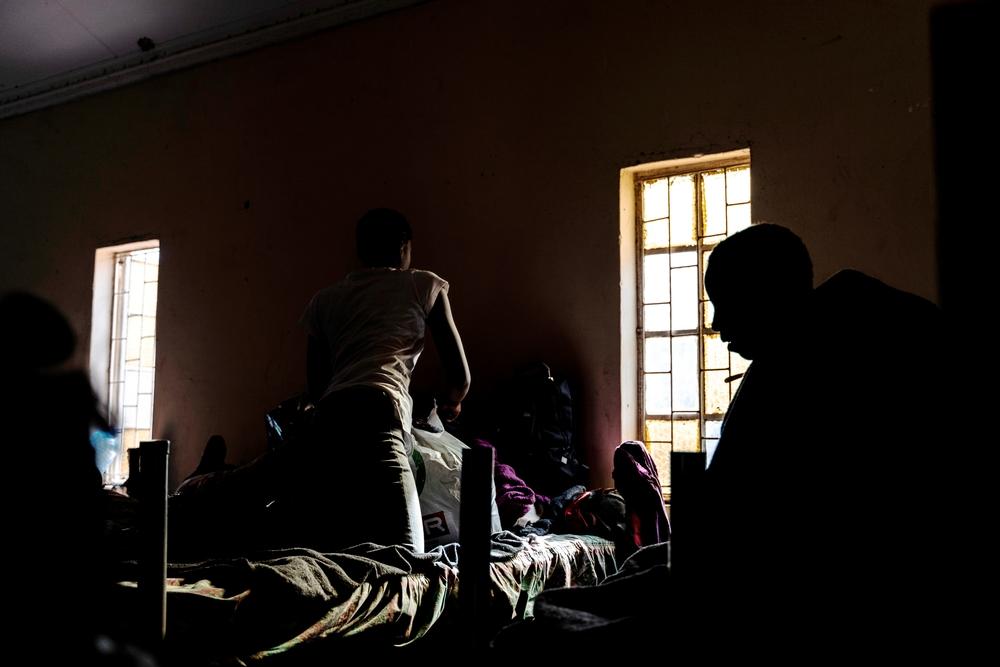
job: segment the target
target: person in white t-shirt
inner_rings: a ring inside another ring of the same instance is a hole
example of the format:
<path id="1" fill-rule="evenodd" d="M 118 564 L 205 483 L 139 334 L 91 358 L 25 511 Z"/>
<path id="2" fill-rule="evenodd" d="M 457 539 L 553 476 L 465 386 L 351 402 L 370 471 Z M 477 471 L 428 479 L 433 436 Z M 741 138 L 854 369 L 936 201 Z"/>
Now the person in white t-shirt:
<path id="1" fill-rule="evenodd" d="M 361 542 L 407 545 L 423 551 L 423 533 L 417 491 L 408 462 L 412 408 L 409 387 L 411 374 L 423 349 L 426 330 L 429 326 L 444 370 L 444 388 L 437 398 L 438 412 L 446 421 L 457 417 L 469 388 L 470 374 L 461 339 L 451 314 L 447 282 L 432 272 L 410 269 L 412 229 L 403 215 L 391 209 L 374 209 L 362 216 L 357 225 L 357 251 L 364 268 L 350 273 L 339 282 L 318 292 L 308 305 L 302 319 L 308 335 L 307 375 L 309 395 L 317 405 L 309 461 L 313 463 L 305 481 L 315 503 L 338 498 L 351 509 L 334 508 L 333 525 L 327 528 L 330 545 L 341 546 Z M 332 495 L 325 491 L 335 485 Z"/>

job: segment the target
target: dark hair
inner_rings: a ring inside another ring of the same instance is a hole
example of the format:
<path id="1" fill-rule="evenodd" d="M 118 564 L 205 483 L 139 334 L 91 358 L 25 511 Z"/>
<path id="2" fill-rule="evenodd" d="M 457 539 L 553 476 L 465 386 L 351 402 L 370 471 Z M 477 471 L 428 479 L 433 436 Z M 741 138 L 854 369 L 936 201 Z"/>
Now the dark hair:
<path id="1" fill-rule="evenodd" d="M 33 294 L 25 292 L 10 292 L 0 295 L 0 369 L 9 367 L 24 370 L 40 370 L 64 362 L 72 356 L 76 343 L 76 337 L 66 317 L 51 303 Z"/>
<path id="2" fill-rule="evenodd" d="M 813 269 L 810 255 L 803 241 L 792 231 L 779 225 L 762 223 L 754 225 L 723 240 L 711 253 L 705 280 L 707 284 L 718 284 L 718 279 L 751 280 L 756 285 L 779 289 L 784 292 L 797 292 L 811 290 L 813 281 Z"/>
<path id="3" fill-rule="evenodd" d="M 412 230 L 406 218 L 400 212 L 386 208 L 370 209 L 357 222 L 357 250 L 359 258 L 368 266 L 377 267 L 389 266 L 394 268 L 400 264 L 400 248 L 412 238 Z"/>
<path id="4" fill-rule="evenodd" d="M 225 440 L 223 436 L 214 433 L 208 440 L 204 449 L 198 468 L 212 469 L 216 469 L 224 465 L 227 452 L 227 448 Z"/>

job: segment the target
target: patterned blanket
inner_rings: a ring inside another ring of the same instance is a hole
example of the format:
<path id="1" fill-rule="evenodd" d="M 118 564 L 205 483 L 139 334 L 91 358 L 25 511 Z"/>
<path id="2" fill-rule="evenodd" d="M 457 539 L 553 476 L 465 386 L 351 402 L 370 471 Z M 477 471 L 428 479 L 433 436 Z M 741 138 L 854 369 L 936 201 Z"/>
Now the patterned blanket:
<path id="1" fill-rule="evenodd" d="M 168 645 L 170 652 L 193 663 L 242 664 L 285 664 L 295 658 L 349 644 L 382 647 L 405 646 L 426 637 L 424 641 L 447 642 L 449 631 L 457 625 L 450 611 L 457 608 L 459 577 L 459 547 L 453 543 L 419 555 L 403 548 L 363 544 L 341 553 L 325 554 L 305 549 L 290 549 L 259 554 L 249 559 L 232 559 L 170 565 L 168 575 Z M 531 616 L 535 597 L 544 589 L 599 583 L 617 570 L 613 543 L 600 537 L 563 535 L 520 537 L 508 532 L 494 535 L 491 554 L 492 618 L 497 630 L 506 623 Z M 133 564 L 128 563 L 117 591 L 125 598 L 119 608 L 128 610 L 135 588 Z"/>

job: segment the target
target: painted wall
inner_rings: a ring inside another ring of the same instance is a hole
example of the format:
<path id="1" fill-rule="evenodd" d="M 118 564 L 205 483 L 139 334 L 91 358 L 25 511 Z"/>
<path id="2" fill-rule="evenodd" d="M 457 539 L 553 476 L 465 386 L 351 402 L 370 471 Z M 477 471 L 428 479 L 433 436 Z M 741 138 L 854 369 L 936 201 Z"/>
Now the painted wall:
<path id="1" fill-rule="evenodd" d="M 174 440 L 173 482 L 192 470 L 210 433 L 225 434 L 235 459 L 246 460 L 264 449 L 264 411 L 302 388 L 304 347 L 296 320 L 312 292 L 352 268 L 354 219 L 371 205 L 395 206 L 410 216 L 416 230 L 415 264 L 451 279 L 453 305 L 474 373 L 472 400 L 481 399 L 519 363 L 540 358 L 575 379 L 585 442 L 597 483 L 610 483 L 610 454 L 619 439 L 619 169 L 643 162 L 748 146 L 752 149 L 754 218 L 788 225 L 801 234 L 814 253 L 818 277 L 850 265 L 931 298 L 936 297 L 927 2 L 597 2 L 498 3 L 439 1 L 0 122 L 0 288 L 32 288 L 65 309 L 83 339 L 78 363 L 86 363 L 95 248 L 141 235 L 157 236 L 162 246 L 156 391 L 155 434 Z"/>

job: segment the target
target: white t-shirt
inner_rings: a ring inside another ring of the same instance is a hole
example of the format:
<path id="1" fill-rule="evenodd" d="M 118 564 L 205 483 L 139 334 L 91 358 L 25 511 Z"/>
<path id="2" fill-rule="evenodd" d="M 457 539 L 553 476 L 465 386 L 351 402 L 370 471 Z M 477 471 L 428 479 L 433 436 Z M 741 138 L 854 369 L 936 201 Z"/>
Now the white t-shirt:
<path id="1" fill-rule="evenodd" d="M 372 386 L 386 390 L 396 403 L 398 416 L 405 431 L 409 433 L 412 419 L 412 401 L 408 391 L 412 371 L 423 349 L 427 317 L 441 292 L 447 293 L 448 283 L 432 272 L 412 269 L 370 268 L 351 273 L 338 283 L 320 291 L 312 298 L 302 318 L 307 332 L 327 344 L 332 363 L 333 375 L 323 395 L 352 386 Z"/>

